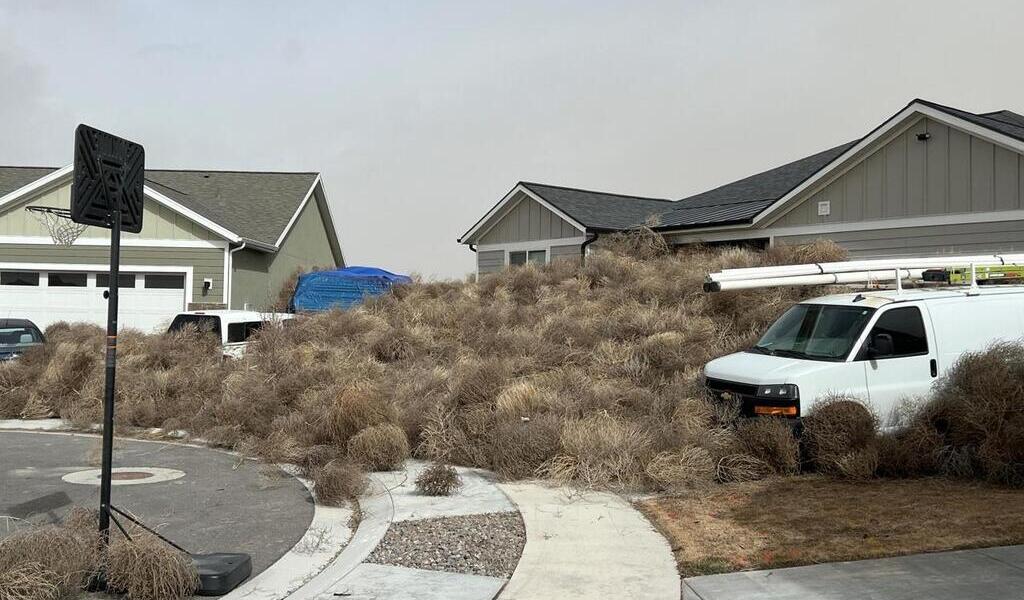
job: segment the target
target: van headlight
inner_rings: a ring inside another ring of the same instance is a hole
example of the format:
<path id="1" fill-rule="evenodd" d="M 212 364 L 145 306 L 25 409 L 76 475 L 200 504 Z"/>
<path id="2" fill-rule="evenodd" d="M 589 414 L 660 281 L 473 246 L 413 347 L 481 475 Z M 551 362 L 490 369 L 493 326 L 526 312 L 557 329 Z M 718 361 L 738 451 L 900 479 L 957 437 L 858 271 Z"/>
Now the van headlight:
<path id="1" fill-rule="evenodd" d="M 794 400 L 799 399 L 799 390 L 797 385 L 793 384 L 778 384 L 776 385 L 764 385 L 758 386 L 756 394 L 758 398 L 788 400 Z"/>

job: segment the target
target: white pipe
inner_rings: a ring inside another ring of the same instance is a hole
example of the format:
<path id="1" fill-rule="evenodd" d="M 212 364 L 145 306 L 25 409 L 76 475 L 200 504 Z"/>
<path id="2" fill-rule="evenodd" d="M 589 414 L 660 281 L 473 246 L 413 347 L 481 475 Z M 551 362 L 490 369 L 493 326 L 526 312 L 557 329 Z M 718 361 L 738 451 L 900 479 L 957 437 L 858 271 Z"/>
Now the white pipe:
<path id="1" fill-rule="evenodd" d="M 897 280 L 897 269 L 882 271 L 867 271 L 774 277 L 704 283 L 704 291 L 721 291 L 799 285 L 829 285 L 836 284 L 889 282 Z M 920 278 L 924 269 L 898 269 L 900 279 L 907 279 Z"/>
<path id="2" fill-rule="evenodd" d="M 708 275 L 708 281 L 717 282 L 744 280 L 753 278 L 760 279 L 775 277 L 783 277 L 878 270 L 902 268 L 922 269 L 972 265 L 991 265 L 1024 264 L 1024 254 L 1003 255 L 953 256 L 917 258 L 883 259 L 822 263 L 729 269 Z"/>

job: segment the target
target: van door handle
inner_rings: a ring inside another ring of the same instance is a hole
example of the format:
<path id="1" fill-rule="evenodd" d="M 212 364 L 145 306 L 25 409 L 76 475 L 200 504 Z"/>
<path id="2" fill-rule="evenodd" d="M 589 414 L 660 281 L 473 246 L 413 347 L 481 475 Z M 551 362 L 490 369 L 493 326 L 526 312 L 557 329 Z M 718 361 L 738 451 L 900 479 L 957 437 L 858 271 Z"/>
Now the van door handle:
<path id="1" fill-rule="evenodd" d="M 937 377 L 937 360 L 933 358 L 933 359 L 930 360 L 930 371 L 932 378 Z"/>

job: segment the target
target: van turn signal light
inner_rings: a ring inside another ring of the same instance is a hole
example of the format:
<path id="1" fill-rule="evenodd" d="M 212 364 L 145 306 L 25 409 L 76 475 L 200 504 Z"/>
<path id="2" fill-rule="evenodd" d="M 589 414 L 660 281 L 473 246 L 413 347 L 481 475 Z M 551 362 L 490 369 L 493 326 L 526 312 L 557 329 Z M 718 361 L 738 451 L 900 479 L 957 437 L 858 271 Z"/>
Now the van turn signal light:
<path id="1" fill-rule="evenodd" d="M 797 410 L 797 406 L 754 406 L 754 414 L 760 416 L 781 416 L 794 417 L 798 416 Z"/>

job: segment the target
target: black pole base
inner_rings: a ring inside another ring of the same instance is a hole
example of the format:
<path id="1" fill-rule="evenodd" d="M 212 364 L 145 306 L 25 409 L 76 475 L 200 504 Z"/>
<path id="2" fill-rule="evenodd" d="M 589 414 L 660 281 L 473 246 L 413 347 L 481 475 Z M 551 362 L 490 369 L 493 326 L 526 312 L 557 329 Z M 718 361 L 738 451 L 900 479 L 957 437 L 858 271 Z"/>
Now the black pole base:
<path id="1" fill-rule="evenodd" d="M 101 570 L 91 576 L 85 588 L 85 591 L 92 593 L 106 592 L 108 588 L 105 572 Z"/>
<path id="2" fill-rule="evenodd" d="M 248 554 L 238 553 L 214 553 L 212 554 L 190 554 L 192 561 L 199 575 L 200 584 L 196 594 L 202 596 L 218 596 L 226 594 L 235 588 L 251 575 L 252 567 L 251 559 Z"/>

